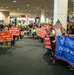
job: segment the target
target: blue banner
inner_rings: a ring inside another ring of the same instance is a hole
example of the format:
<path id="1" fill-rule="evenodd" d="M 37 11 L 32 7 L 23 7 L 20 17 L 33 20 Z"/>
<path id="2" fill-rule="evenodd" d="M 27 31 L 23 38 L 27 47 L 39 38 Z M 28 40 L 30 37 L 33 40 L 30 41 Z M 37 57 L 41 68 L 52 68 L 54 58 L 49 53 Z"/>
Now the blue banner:
<path id="1" fill-rule="evenodd" d="M 55 56 L 57 58 L 63 60 L 67 62 L 72 66 L 74 67 L 74 38 L 67 36 L 58 36 L 57 39 L 56 47 Z"/>

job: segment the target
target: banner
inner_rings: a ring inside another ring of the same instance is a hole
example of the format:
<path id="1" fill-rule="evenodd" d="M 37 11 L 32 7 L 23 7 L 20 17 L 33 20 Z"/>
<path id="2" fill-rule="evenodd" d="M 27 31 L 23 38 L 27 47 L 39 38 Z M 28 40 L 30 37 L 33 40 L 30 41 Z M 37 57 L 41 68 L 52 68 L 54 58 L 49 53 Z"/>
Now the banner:
<path id="1" fill-rule="evenodd" d="M 38 28 L 37 36 L 42 37 L 40 38 L 44 38 L 46 33 L 46 31 L 44 29 Z"/>
<path id="2" fill-rule="evenodd" d="M 12 34 L 11 33 L 7 31 L 8 32 L 0 32 L 0 42 L 10 41 L 13 40 Z"/>
<path id="3" fill-rule="evenodd" d="M 50 49 L 51 49 L 51 45 L 50 38 L 46 37 L 44 39 L 44 44 L 45 48 Z"/>
<path id="4" fill-rule="evenodd" d="M 59 59 L 63 60 L 67 62 L 74 67 L 74 38 L 67 36 L 58 36 L 57 39 L 56 48 L 55 57 Z"/>
<path id="5" fill-rule="evenodd" d="M 9 29 L 9 30 L 12 34 L 14 36 L 19 36 L 20 34 L 20 29 L 17 27 L 12 27 L 10 28 Z"/>

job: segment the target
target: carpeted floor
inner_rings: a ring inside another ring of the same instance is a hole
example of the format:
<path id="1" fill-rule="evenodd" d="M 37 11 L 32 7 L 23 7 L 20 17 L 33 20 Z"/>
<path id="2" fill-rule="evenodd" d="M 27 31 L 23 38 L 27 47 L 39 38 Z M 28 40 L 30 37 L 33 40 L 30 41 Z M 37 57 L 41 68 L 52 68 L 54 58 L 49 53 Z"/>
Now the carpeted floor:
<path id="1" fill-rule="evenodd" d="M 16 44 L 15 47 L 11 47 L 10 49 L 6 50 L 0 49 L 0 75 L 74 75 L 74 71 L 70 71 L 65 62 L 59 61 L 58 61 L 54 64 L 53 65 L 49 59 L 49 57 L 44 55 L 46 51 L 46 50 L 43 45 L 44 44 L 39 41 L 40 40 L 29 38 L 24 38 L 24 39 L 17 41 L 16 40 Z"/>

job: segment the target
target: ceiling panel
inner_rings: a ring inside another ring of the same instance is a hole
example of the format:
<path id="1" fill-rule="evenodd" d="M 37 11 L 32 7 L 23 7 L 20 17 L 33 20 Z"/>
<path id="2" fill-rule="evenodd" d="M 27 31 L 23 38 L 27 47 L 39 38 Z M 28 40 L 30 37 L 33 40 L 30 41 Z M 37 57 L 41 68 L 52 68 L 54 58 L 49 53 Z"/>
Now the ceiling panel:
<path id="1" fill-rule="evenodd" d="M 22 13 L 23 12 L 24 13 L 37 14 L 35 13 L 40 14 L 42 7 L 44 7 L 46 11 L 46 14 L 51 15 L 53 14 L 53 9 L 54 3 L 53 5 L 54 1 L 55 0 L 16 0 L 16 3 L 13 3 L 13 0 L 0 0 L 0 10 L 3 10 L 13 12 L 21 12 Z M 73 0 L 69 0 L 69 4 L 68 2 L 69 5 L 68 6 L 69 10 L 67 11 L 71 12 L 73 8 L 72 9 L 73 5 Z M 26 5 L 29 4 L 29 6 Z M 6 8 L 7 7 L 9 8 Z M 40 9 L 37 9 L 38 8 Z M 18 9 L 20 10 L 17 10 Z"/>

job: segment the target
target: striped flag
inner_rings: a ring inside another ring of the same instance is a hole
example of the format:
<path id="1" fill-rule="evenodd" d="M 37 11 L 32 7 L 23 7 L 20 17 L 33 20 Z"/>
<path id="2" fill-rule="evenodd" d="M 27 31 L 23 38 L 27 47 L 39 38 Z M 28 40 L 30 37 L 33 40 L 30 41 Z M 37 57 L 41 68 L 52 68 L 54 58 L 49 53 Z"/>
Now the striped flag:
<path id="1" fill-rule="evenodd" d="M 53 27 L 55 27 L 53 28 L 58 30 L 62 25 L 60 21 L 58 20 L 54 25 Z"/>

